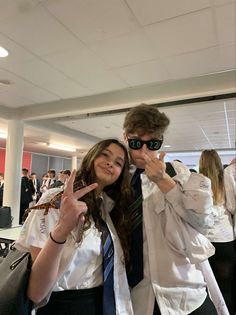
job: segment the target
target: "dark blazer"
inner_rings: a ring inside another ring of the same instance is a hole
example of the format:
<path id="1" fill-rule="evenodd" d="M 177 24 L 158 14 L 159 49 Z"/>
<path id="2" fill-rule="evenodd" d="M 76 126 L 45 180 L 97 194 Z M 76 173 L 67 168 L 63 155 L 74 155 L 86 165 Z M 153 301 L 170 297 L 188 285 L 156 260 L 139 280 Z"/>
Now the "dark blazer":
<path id="1" fill-rule="evenodd" d="M 31 181 L 30 185 L 32 185 L 32 192 L 33 196 L 35 193 L 39 194 L 40 192 L 40 183 L 39 179 L 36 178 L 36 191 L 35 188 L 34 183 L 32 179 L 30 179 L 30 183 Z"/>
<path id="2" fill-rule="evenodd" d="M 22 176 L 21 181 L 21 204 L 26 204 L 30 203 L 33 199 L 32 198 L 32 193 L 34 190 L 33 184 L 32 183 L 27 176 Z"/>
<path id="3" fill-rule="evenodd" d="M 2 206 L 3 202 L 3 196 L 4 186 L 4 182 L 1 186 L 0 184 L 0 206 Z"/>

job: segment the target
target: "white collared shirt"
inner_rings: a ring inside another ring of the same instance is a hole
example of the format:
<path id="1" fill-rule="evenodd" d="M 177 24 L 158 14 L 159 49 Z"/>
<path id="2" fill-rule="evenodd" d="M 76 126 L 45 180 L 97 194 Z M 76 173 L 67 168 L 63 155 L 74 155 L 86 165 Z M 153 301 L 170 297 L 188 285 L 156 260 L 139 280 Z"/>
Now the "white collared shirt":
<path id="1" fill-rule="evenodd" d="M 206 284 L 198 264 L 214 254 L 214 248 L 208 240 L 202 234 L 198 233 L 196 229 L 206 232 L 207 228 L 213 224 L 211 189 L 210 180 L 203 176 L 195 173 L 190 175 L 178 175 L 173 178 L 179 183 L 170 191 L 166 194 L 161 193 L 156 184 L 150 181 L 145 174 L 141 175 L 142 183 L 143 199 L 144 262 L 144 279 L 135 287 L 131 291 L 134 313 L 136 315 L 153 315 L 154 299 L 156 297 L 162 315 L 184 315 L 189 314 L 199 307 L 204 301 L 206 297 Z"/>
<path id="2" fill-rule="evenodd" d="M 84 234 L 81 245 L 76 243 L 77 231 L 73 231 L 67 240 L 61 260 L 60 273 L 61 274 L 52 291 L 57 291 L 71 289 L 77 289 L 92 288 L 103 284 L 102 261 L 102 254 L 101 233 L 95 227 L 93 221 L 91 226 Z M 116 232 L 110 217 L 109 212 L 112 208 L 113 202 L 109 197 L 103 194 L 103 201 L 102 209 L 105 220 L 112 236 L 114 248 L 114 288 L 116 303 L 116 315 L 132 315 L 133 313 L 124 263 L 123 252 Z M 49 233 L 53 228 L 58 220 L 59 216 L 59 210 L 50 208 L 47 216 L 43 215 L 44 210 L 32 210 L 24 225 L 20 236 L 16 243 L 17 248 L 24 251 L 28 251 L 31 245 L 37 247 L 42 248 L 49 237 Z M 59 188 L 49 189 L 50 198 L 62 190 Z M 46 192 L 39 203 L 47 202 L 48 198 Z"/>

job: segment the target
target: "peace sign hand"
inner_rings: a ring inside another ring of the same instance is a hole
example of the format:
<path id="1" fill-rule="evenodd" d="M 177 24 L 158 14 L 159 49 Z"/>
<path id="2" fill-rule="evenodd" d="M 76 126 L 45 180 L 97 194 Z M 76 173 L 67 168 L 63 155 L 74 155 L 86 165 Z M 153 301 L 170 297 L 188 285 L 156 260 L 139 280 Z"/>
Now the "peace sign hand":
<path id="1" fill-rule="evenodd" d="M 84 220 L 83 214 L 87 212 L 87 206 L 85 202 L 78 200 L 82 197 L 97 187 L 97 183 L 94 183 L 79 190 L 75 192 L 73 190 L 73 185 L 76 174 L 76 170 L 73 171 L 67 183 L 67 185 L 62 196 L 60 210 L 60 215 L 59 220 L 57 224 L 57 230 L 59 230 L 61 234 L 61 238 L 65 239 L 72 230 L 80 223 Z"/>

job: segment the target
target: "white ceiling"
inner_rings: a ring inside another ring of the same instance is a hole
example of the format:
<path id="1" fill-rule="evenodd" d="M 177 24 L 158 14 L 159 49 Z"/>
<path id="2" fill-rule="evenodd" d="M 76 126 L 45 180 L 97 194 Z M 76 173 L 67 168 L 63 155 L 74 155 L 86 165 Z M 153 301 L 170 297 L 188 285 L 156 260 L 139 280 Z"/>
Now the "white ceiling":
<path id="1" fill-rule="evenodd" d="M 78 155 L 99 139 L 113 136 L 122 138 L 123 110 L 143 102 L 150 104 L 165 104 L 161 109 L 171 118 L 171 125 L 165 137 L 165 143 L 172 146 L 165 151 L 193 151 L 207 148 L 230 149 L 235 148 L 236 98 L 215 99 L 207 101 L 182 105 L 173 101 L 231 94 L 236 92 L 236 32 L 236 0 L 72 0 L 0 0 L 0 45 L 9 50 L 9 57 L 0 59 L 0 81 L 9 81 L 10 84 L 0 84 L 0 130 L 7 130 L 7 124 L 10 119 L 17 119 L 25 121 L 25 150 L 67 156 L 69 153 L 47 149 L 46 143 L 53 142 L 76 146 Z M 0 147 L 5 145 L 4 140 L 0 140 Z"/>

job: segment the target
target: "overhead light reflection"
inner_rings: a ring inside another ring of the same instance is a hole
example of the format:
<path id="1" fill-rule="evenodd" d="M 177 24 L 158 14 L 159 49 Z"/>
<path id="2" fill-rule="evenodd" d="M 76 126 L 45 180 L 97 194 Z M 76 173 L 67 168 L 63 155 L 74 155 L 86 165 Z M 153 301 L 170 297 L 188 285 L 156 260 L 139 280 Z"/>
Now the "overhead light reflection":
<path id="1" fill-rule="evenodd" d="M 49 146 L 47 147 L 56 149 L 60 150 L 72 152 L 76 152 L 76 148 L 75 148 L 68 146 L 59 144 L 55 144 L 51 143 L 47 145 Z"/>

